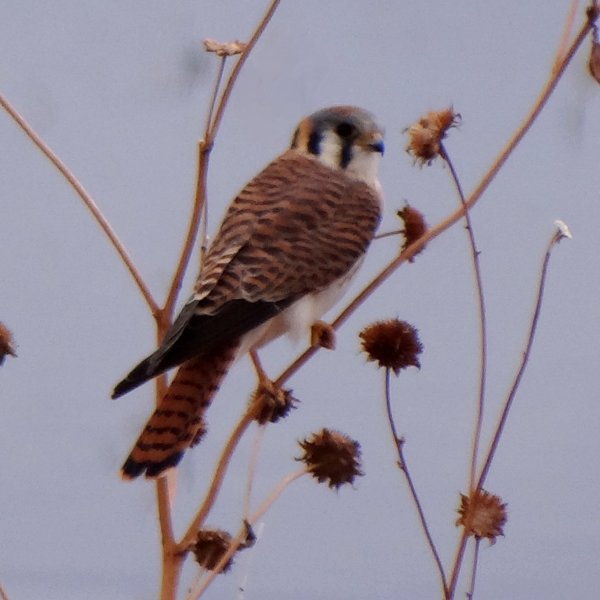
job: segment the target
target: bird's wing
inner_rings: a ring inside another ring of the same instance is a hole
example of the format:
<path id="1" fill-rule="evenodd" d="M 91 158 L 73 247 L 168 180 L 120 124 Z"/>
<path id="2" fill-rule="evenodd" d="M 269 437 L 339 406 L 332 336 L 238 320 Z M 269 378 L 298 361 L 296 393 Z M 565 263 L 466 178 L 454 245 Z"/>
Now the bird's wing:
<path id="1" fill-rule="evenodd" d="M 193 295 L 176 320 L 157 351 L 139 364 L 114 390 L 113 397 L 117 397 L 166 370 L 244 334 L 275 316 L 304 295 L 319 292 L 350 272 L 369 246 L 380 219 L 380 199 L 378 193 L 365 183 L 351 179 L 342 172 L 328 167 L 312 158 L 288 151 L 270 164 L 243 189 L 230 206 L 219 231 L 206 257 Z"/>
<path id="2" fill-rule="evenodd" d="M 342 171 L 331 169 L 315 159 L 290 151 L 273 162 L 247 185 L 232 203 L 207 258 L 197 285 L 195 297 L 199 302 L 198 314 L 218 314 L 230 300 L 243 300 L 250 303 L 292 301 L 306 294 L 318 292 L 346 274 L 364 253 L 372 238 L 380 218 L 380 199 L 378 193 L 365 183 L 351 179 Z"/>

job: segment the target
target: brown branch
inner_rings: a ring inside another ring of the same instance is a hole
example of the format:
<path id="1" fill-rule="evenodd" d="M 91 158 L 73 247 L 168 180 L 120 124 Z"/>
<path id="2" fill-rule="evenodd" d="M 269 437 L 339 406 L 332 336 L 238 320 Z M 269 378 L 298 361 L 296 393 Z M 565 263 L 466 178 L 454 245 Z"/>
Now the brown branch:
<path id="1" fill-rule="evenodd" d="M 572 0 L 568 12 L 563 28 L 563 32 L 560 40 L 555 59 L 555 64 L 558 64 L 565 54 L 565 50 L 568 46 L 570 36 L 578 10 L 579 0 Z"/>
<path id="2" fill-rule="evenodd" d="M 470 579 L 469 589 L 466 595 L 468 600 L 473 600 L 474 596 L 475 585 L 477 573 L 478 561 L 480 545 L 481 538 L 475 536 L 473 547 L 473 560 Z"/>
<path id="3" fill-rule="evenodd" d="M 159 312 L 159 308 L 127 250 L 88 192 L 75 176 L 10 103 L 0 94 L 0 104 L 35 145 L 51 162 L 72 187 L 103 231 L 127 268 L 155 318 Z"/>
<path id="4" fill-rule="evenodd" d="M 198 157 L 198 173 L 196 191 L 188 231 L 168 294 L 164 309 L 167 314 L 171 316 L 180 289 L 182 284 L 183 276 L 187 268 L 197 236 L 201 217 L 206 201 L 206 185 L 209 157 L 228 101 L 239 74 L 248 57 L 268 24 L 281 0 L 274 0 L 271 4 L 252 35 L 250 40 L 234 66 L 219 100 L 218 106 L 212 123 L 207 122 L 204 139 L 199 142 Z M 219 75 L 216 82 L 216 86 L 220 85 L 221 79 Z M 211 106 L 208 114 L 212 114 L 213 109 Z"/>
<path id="5" fill-rule="evenodd" d="M 447 594 L 446 596 L 446 600 L 451 600 L 454 598 L 454 594 L 456 587 L 465 550 L 467 541 L 469 536 L 464 527 L 457 547 L 451 576 Z"/>
<path id="6" fill-rule="evenodd" d="M 478 397 L 475 426 L 473 433 L 469 474 L 469 490 L 473 489 L 475 481 L 478 454 L 484 414 L 487 362 L 487 330 L 485 301 L 479 256 L 470 214 L 465 202 L 464 194 L 457 173 L 444 145 L 440 142 L 440 154 L 448 166 L 461 204 L 465 211 L 466 229 L 468 233 L 471 251 L 472 262 L 474 270 L 479 316 L 480 352 L 480 371 Z"/>
<path id="7" fill-rule="evenodd" d="M 482 489 L 493 459 L 514 399 L 527 365 L 533 344 L 541 310 L 546 279 L 549 261 L 551 256 L 552 248 L 564 237 L 559 230 L 552 237 L 548 245 L 543 259 L 536 302 L 525 347 L 520 364 L 506 400 L 483 466 L 477 484 L 477 489 Z"/>
<path id="8" fill-rule="evenodd" d="M 235 65 L 224 89 L 210 130 L 207 139 L 211 144 L 215 138 L 228 101 L 235 83 L 242 68 L 248 57 L 269 23 L 279 5 L 281 0 L 273 0 L 265 13 Z"/>
<path id="9" fill-rule="evenodd" d="M 398 457 L 398 465 L 405 477 L 413 502 L 418 513 L 420 524 L 436 564 L 441 581 L 444 597 L 447 593 L 447 584 L 444 569 L 437 549 L 429 529 L 425 515 L 405 459 L 403 451 L 405 440 L 398 435 L 391 406 L 390 387 L 390 368 L 385 369 L 385 401 L 387 418 L 394 444 L 396 448 Z"/>

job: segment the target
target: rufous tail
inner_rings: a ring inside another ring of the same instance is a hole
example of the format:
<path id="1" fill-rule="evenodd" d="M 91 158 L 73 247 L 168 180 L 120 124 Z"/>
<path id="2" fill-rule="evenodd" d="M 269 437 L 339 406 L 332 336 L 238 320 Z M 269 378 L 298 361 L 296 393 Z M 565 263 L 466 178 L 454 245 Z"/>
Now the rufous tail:
<path id="1" fill-rule="evenodd" d="M 123 479 L 133 479 L 144 473 L 147 478 L 159 477 L 163 471 L 178 464 L 186 450 L 197 443 L 205 432 L 204 415 L 219 387 L 221 382 L 235 358 L 240 343 L 236 341 L 213 351 L 208 355 L 197 357 L 184 362 L 179 368 L 174 378 L 158 406 L 148 421 L 121 470 Z"/>

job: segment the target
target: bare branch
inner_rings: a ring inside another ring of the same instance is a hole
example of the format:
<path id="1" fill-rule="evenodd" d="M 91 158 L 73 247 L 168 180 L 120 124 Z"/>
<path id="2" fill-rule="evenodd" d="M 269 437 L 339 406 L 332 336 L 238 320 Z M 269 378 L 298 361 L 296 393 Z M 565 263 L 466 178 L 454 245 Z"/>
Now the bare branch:
<path id="1" fill-rule="evenodd" d="M 0 94 L 0 104 L 37 147 L 50 161 L 58 170 L 72 187 L 103 231 L 127 268 L 138 287 L 152 313 L 156 318 L 159 308 L 127 250 L 88 192 L 75 176 L 10 103 Z"/>
<path id="2" fill-rule="evenodd" d="M 398 465 L 405 477 L 411 496 L 419 517 L 420 524 L 436 564 L 441 581 L 443 593 L 446 595 L 448 590 L 444 569 L 437 548 L 430 532 L 424 512 L 406 462 L 403 451 L 405 440 L 398 435 L 391 406 L 390 389 L 390 368 L 385 369 L 385 395 L 386 413 L 394 444 L 396 448 L 398 457 Z"/>
<path id="3" fill-rule="evenodd" d="M 240 55 L 230 75 L 220 98 L 216 112 L 212 123 L 208 123 L 203 140 L 199 143 L 198 160 L 198 173 L 196 191 L 188 231 L 166 301 L 164 310 L 170 317 L 182 284 L 183 277 L 188 265 L 199 228 L 200 220 L 206 201 L 206 184 L 209 158 L 215 138 L 227 104 L 240 72 L 246 61 L 280 3 L 280 0 L 273 0 L 254 32 L 244 50 Z M 217 78 L 216 86 L 220 85 L 221 77 Z M 209 109 L 209 115 L 213 112 L 212 105 Z M 218 88 L 215 86 L 215 95 Z"/>
<path id="4" fill-rule="evenodd" d="M 469 490 L 473 489 L 475 481 L 477 461 L 484 413 L 486 380 L 487 364 L 487 330 L 485 301 L 479 256 L 470 214 L 466 204 L 464 194 L 456 171 L 443 143 L 440 143 L 440 154 L 448 166 L 461 204 L 465 211 L 466 229 L 469 237 L 478 303 L 480 343 L 480 371 L 478 397 L 475 426 L 473 433 L 469 478 Z"/>
<path id="5" fill-rule="evenodd" d="M 544 290 L 548 267 L 553 247 L 565 236 L 560 230 L 554 233 L 547 247 L 542 264 L 535 307 L 530 326 L 525 348 L 522 354 L 522 359 L 507 397 L 489 449 L 477 483 L 477 489 L 482 489 L 491 465 L 511 407 L 527 365 L 533 344 L 541 310 Z"/>

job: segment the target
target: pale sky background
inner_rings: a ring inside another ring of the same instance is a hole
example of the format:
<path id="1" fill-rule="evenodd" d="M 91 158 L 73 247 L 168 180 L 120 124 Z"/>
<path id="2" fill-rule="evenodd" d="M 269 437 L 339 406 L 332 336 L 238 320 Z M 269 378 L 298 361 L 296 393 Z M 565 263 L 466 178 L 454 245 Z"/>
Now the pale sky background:
<path id="1" fill-rule="evenodd" d="M 0 318 L 14 331 L 19 356 L 0 367 L 0 580 L 12 600 L 143 600 L 156 598 L 160 573 L 153 486 L 144 480 L 122 483 L 117 472 L 152 407 L 152 385 L 115 402 L 108 400 L 113 384 L 154 346 L 153 322 L 122 264 L 70 187 L 4 113 L 0 117 Z M 569 223 L 575 238 L 555 249 L 535 348 L 486 487 L 509 503 L 505 535 L 492 548 L 483 543 L 475 598 L 490 600 L 597 598 L 600 587 L 600 406 L 598 400 L 600 255 L 600 88 L 586 73 L 587 41 L 537 124 L 472 214 L 485 280 L 490 325 L 487 437 L 521 356 L 543 251 L 558 217 Z M 358 331 L 373 319 L 399 316 L 418 327 L 423 344 L 422 369 L 403 373 L 393 386 L 398 428 L 406 437 L 406 456 L 446 567 L 451 563 L 459 531 L 454 526 L 459 493 L 464 491 L 477 385 L 478 341 L 474 291 L 466 235 L 460 224 L 432 243 L 414 264 L 406 265 L 343 327 L 335 353 L 322 353 L 289 383 L 303 403 L 286 421 L 267 429 L 256 481 L 255 502 L 296 465 L 297 440 L 326 425 L 340 430 L 362 442 L 365 477 L 336 494 L 306 478 L 289 489 L 265 519 L 263 537 L 205 597 L 234 599 L 242 575 L 248 574 L 245 599 L 439 599 L 438 579 L 395 458 L 383 411 L 382 374 L 359 353 Z M 387 142 L 381 175 L 387 203 L 382 231 L 397 226 L 394 213 L 408 199 L 434 224 L 456 208 L 447 168 L 413 168 L 401 131 L 425 111 L 453 104 L 464 120 L 446 141 L 466 191 L 470 191 L 524 115 L 547 76 L 568 9 L 567 0 L 511 0 L 501 3 L 433 0 L 429 2 L 285 0 L 240 76 L 211 159 L 209 231 L 214 231 L 229 200 L 249 178 L 286 147 L 298 120 L 318 108 L 337 103 L 357 104 L 371 110 L 386 128 Z M 73 0 L 4 0 L 0 6 L 0 89 L 84 183 L 124 241 L 156 297 L 162 299 L 180 249 L 195 183 L 196 153 L 217 61 L 202 51 L 201 39 L 248 39 L 267 1 L 215 0 L 77 2 Z M 185 527 L 212 472 L 215 457 L 253 387 L 253 372 L 245 359 L 236 366 L 210 410 L 210 438 L 182 460 L 175 522 L 178 533 Z M 247 437 L 236 457 L 210 525 L 237 531 L 252 435 Z M 374 243 L 354 290 L 358 290 L 397 250 L 397 238 Z M 262 353 L 264 365 L 275 376 L 301 349 L 283 340 Z M 198 267 L 193 264 L 180 301 L 185 300 Z M 456 598 L 464 598 L 464 578 Z"/>

